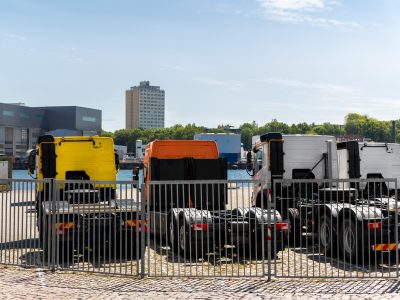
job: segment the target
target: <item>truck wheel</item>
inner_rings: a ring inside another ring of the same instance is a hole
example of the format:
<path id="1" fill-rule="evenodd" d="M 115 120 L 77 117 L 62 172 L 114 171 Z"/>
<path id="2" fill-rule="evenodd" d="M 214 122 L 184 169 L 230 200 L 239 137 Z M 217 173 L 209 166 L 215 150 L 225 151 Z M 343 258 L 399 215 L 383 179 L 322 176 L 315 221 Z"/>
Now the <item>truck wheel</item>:
<path id="1" fill-rule="evenodd" d="M 318 235 L 319 247 L 321 251 L 324 255 L 331 255 L 335 253 L 335 248 L 336 248 L 333 242 L 335 238 L 332 221 L 331 217 L 327 214 L 323 213 L 319 220 Z"/>
<path id="2" fill-rule="evenodd" d="M 169 244 L 171 248 L 171 250 L 175 252 L 175 253 L 179 253 L 180 250 L 179 245 L 179 237 L 177 231 L 177 225 L 172 216 L 169 218 L 168 227 L 168 232 Z"/>
<path id="3" fill-rule="evenodd" d="M 182 218 L 179 225 L 178 244 L 179 250 L 182 255 L 187 256 L 189 257 L 190 253 L 190 249 L 187 249 L 187 245 L 186 230 L 187 225 L 186 225 L 184 220 Z"/>
<path id="4" fill-rule="evenodd" d="M 45 252 L 49 247 L 52 238 L 50 229 L 50 218 L 45 215 L 38 213 L 37 220 L 37 225 L 39 236 L 39 245 Z M 39 219 L 39 214 L 41 215 L 41 219 Z"/>
<path id="5" fill-rule="evenodd" d="M 57 240 L 55 241 L 51 240 L 54 238 L 58 238 L 49 231 L 49 218 L 44 216 L 43 215 L 42 220 L 37 219 L 37 224 L 39 235 L 39 243 L 40 247 L 43 251 L 43 262 L 45 263 L 49 262 L 51 265 L 53 262 L 58 263 L 68 263 L 73 262 L 74 250 L 72 241 Z M 54 259 L 52 258 L 54 254 Z"/>
<path id="6" fill-rule="evenodd" d="M 199 244 L 198 245 L 197 240 L 194 236 L 194 231 L 191 237 L 190 234 L 190 225 L 186 223 L 185 219 L 181 217 L 179 224 L 178 247 L 179 250 L 181 254 L 187 258 L 192 259 L 196 259 L 203 256 L 203 251 L 204 253 L 202 246 L 205 246 L 204 242 Z"/>
<path id="7" fill-rule="evenodd" d="M 349 218 L 345 218 L 342 224 L 340 234 L 340 249 L 342 253 L 344 260 L 357 264 L 358 262 L 357 260 L 362 257 L 363 251 L 361 243 L 362 235 L 361 225 L 357 225 L 353 219 Z"/>
<path id="8" fill-rule="evenodd" d="M 300 214 L 297 208 L 289 208 L 288 211 L 288 215 L 290 226 L 290 230 L 288 236 L 288 241 L 289 245 L 294 247 L 297 246 L 301 245 L 302 235 L 302 227 L 300 223 Z"/>
<path id="9" fill-rule="evenodd" d="M 245 255 L 242 254 L 243 257 L 247 258 L 252 261 L 257 261 L 264 260 L 264 261 L 268 260 L 268 242 L 266 239 L 264 242 L 264 252 L 262 248 L 263 247 L 262 242 L 258 241 L 257 244 L 253 239 L 250 243 L 251 247 L 247 252 L 249 253 L 245 253 Z M 274 245 L 274 241 L 272 239 L 271 244 L 271 252 L 270 250 L 271 255 L 270 256 L 271 260 L 275 259 L 277 254 L 279 251 L 276 245 Z"/>
<path id="10" fill-rule="evenodd" d="M 62 241 L 57 241 L 55 247 L 56 247 L 55 252 L 55 257 L 54 261 L 55 261 L 59 263 L 71 263 L 73 262 L 74 250 L 72 244 L 72 242 Z"/>
<path id="11" fill-rule="evenodd" d="M 136 237 L 136 232 L 137 231 L 133 230 L 126 233 L 122 233 L 117 235 L 115 247 L 112 244 L 111 247 L 112 251 L 115 251 L 113 257 L 123 260 L 141 259 L 142 255 L 141 250 L 141 243 L 140 241 L 141 237 L 139 232 L 138 243 Z"/>

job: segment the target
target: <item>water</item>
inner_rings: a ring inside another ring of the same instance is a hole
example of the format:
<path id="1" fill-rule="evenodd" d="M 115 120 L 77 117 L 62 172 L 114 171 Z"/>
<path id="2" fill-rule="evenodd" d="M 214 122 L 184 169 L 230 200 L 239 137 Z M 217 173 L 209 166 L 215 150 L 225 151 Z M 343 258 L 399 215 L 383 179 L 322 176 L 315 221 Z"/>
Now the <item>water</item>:
<path id="1" fill-rule="evenodd" d="M 235 180 L 249 180 L 252 178 L 247 174 L 246 170 L 228 170 L 228 179 Z M 131 181 L 133 176 L 132 170 L 120 170 L 120 171 L 117 175 L 117 180 L 126 181 Z M 32 179 L 28 174 L 27 170 L 13 170 L 13 171 L 12 175 L 14 179 Z M 140 172 L 139 176 L 141 181 L 142 177 L 142 171 L 140 171 Z"/>

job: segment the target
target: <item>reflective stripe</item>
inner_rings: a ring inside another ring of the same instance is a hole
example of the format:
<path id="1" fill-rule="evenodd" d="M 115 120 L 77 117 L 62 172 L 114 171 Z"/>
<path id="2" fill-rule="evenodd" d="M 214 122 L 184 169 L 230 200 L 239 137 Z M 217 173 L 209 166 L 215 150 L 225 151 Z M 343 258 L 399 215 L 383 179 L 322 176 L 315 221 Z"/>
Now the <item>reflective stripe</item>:
<path id="1" fill-rule="evenodd" d="M 392 243 L 388 244 L 376 244 L 372 246 L 372 250 L 377 251 L 385 251 L 396 250 L 397 246 L 400 250 L 400 244 Z"/>

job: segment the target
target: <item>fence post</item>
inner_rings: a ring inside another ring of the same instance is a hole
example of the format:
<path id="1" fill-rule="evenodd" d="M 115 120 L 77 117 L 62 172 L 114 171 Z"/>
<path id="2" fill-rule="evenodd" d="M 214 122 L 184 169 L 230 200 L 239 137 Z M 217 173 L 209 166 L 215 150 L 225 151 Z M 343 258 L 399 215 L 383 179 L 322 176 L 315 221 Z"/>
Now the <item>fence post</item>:
<path id="1" fill-rule="evenodd" d="M 399 223 L 398 216 L 398 209 L 399 211 L 398 202 L 398 194 L 397 177 L 395 180 L 395 238 L 396 248 L 395 252 L 396 256 L 396 278 L 399 278 L 399 249 L 398 244 L 399 246 L 398 235 L 398 229 L 397 231 L 398 225 L 398 221 Z"/>
<path id="2" fill-rule="evenodd" d="M 276 200 L 274 199 L 276 198 L 270 199 L 270 195 L 268 192 L 267 197 L 267 213 L 268 211 L 267 217 L 268 229 L 270 232 L 270 236 L 275 236 L 276 232 L 276 228 L 275 223 L 272 227 L 271 220 L 271 212 L 272 214 L 271 208 L 271 204 L 272 200 Z M 271 245 L 271 238 L 267 238 L 267 251 L 268 261 L 267 265 L 268 271 L 268 275 L 267 282 L 271 281 L 271 250 L 272 252 Z M 274 196 L 275 196 L 275 186 L 273 186 L 273 190 Z M 272 184 L 271 182 L 271 186 L 272 188 Z M 272 230 L 275 232 L 271 232 Z M 268 236 L 268 231 L 267 234 Z"/>
<path id="3" fill-rule="evenodd" d="M 51 248 L 49 252 L 51 257 L 50 264 L 51 271 L 55 272 L 56 258 L 56 242 L 55 238 L 56 236 L 54 231 L 55 229 L 55 224 L 56 222 L 54 213 L 52 213 L 56 211 L 56 192 L 55 179 L 51 179 L 50 181 L 50 185 L 51 187 L 49 195 L 50 195 L 50 217 L 51 227 L 49 231 L 50 234 L 47 236 L 50 240 L 47 245 L 51 245 Z"/>
<path id="4" fill-rule="evenodd" d="M 137 185 L 137 200 L 139 204 L 140 202 L 140 210 L 141 230 L 140 236 L 141 240 L 141 250 L 140 248 L 141 254 L 141 270 L 140 277 L 144 279 L 145 273 L 145 257 L 146 251 L 145 253 L 146 247 L 146 231 L 147 229 L 146 218 L 145 203 L 143 195 L 143 186 L 142 184 L 140 191 L 139 188 L 139 182 Z"/>

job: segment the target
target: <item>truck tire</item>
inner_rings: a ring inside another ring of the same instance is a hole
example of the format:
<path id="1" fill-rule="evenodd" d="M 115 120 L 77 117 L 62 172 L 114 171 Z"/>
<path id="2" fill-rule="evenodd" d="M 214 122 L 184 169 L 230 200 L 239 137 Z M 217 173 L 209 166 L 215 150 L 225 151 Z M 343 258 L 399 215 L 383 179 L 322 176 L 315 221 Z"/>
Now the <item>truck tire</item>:
<path id="1" fill-rule="evenodd" d="M 49 239 L 47 231 L 48 232 L 47 228 L 48 226 L 48 218 L 42 217 L 40 220 L 39 217 L 40 213 L 37 213 L 37 225 L 39 236 L 39 247 L 44 250 L 47 246 L 47 240 Z"/>
<path id="2" fill-rule="evenodd" d="M 39 233 L 39 243 L 40 247 L 43 251 L 43 261 L 46 265 L 48 263 L 52 264 L 53 262 L 58 263 L 72 263 L 74 258 L 74 250 L 72 241 L 59 240 L 53 241 L 52 239 L 57 237 L 48 230 L 49 226 L 49 218 L 43 215 L 42 220 L 37 219 L 37 225 Z"/>
<path id="3" fill-rule="evenodd" d="M 268 260 L 268 240 L 264 240 L 264 252 L 262 248 L 263 248 L 262 241 L 258 241 L 256 242 L 253 237 L 250 243 L 251 247 L 244 256 L 245 257 L 252 261 Z M 274 240 L 271 240 L 271 252 L 270 250 L 271 255 L 270 256 L 271 260 L 275 259 L 277 254 L 280 250 L 277 250 L 277 245 L 274 245 Z"/>
<path id="4" fill-rule="evenodd" d="M 168 242 L 171 248 L 171 252 L 172 251 L 176 253 L 179 253 L 179 243 L 178 238 L 179 240 L 178 231 L 178 227 L 175 220 L 174 216 L 171 215 L 168 222 Z"/>
<path id="5" fill-rule="evenodd" d="M 203 245 L 198 245 L 197 240 L 191 236 L 190 235 L 190 226 L 185 220 L 182 216 L 179 221 L 178 248 L 179 250 L 181 255 L 189 259 L 197 259 L 203 256 L 204 252 Z M 206 243 L 205 240 L 204 243 Z"/>
<path id="6" fill-rule="evenodd" d="M 332 219 L 328 213 L 323 212 L 320 217 L 319 219 L 318 226 L 318 243 L 319 243 L 318 247 L 323 254 L 327 256 L 330 256 L 335 254 L 336 253 L 337 245 L 335 244 L 336 238 L 333 226 L 335 226 L 336 225 L 332 224 Z"/>
<path id="7" fill-rule="evenodd" d="M 263 207 L 265 209 L 267 209 L 267 205 L 268 197 L 267 195 L 266 197 L 265 192 L 260 192 L 257 194 L 255 206 L 260 208 Z M 261 194 L 261 193 L 263 193 L 263 198 Z M 268 195 L 268 193 L 266 194 Z"/>
<path id="8" fill-rule="evenodd" d="M 290 230 L 288 236 L 288 242 L 290 246 L 295 247 L 301 245 L 302 239 L 302 227 L 300 223 L 300 212 L 295 208 L 288 208 L 288 217 L 290 225 Z"/>
<path id="9" fill-rule="evenodd" d="M 187 236 L 187 228 L 188 226 L 185 221 L 184 218 L 181 218 L 179 224 L 178 223 L 179 228 L 178 233 L 178 239 L 177 243 L 179 251 L 183 256 L 190 257 L 190 247 L 187 246 L 188 242 L 189 242 Z"/>
<path id="10" fill-rule="evenodd" d="M 356 264 L 360 262 L 364 253 L 364 250 L 361 243 L 362 237 L 362 232 L 361 225 L 356 224 L 356 221 L 352 218 L 348 217 L 343 220 L 340 232 L 340 240 L 339 238 L 340 245 L 340 249 L 344 260 Z"/>
<path id="11" fill-rule="evenodd" d="M 142 255 L 141 246 L 141 239 L 140 232 L 138 232 L 139 236 L 136 237 L 136 230 L 131 230 L 126 233 L 117 234 L 115 241 L 115 248 L 112 244 L 111 247 L 112 251 L 116 251 L 113 254 L 113 258 L 124 260 L 136 260 L 141 259 Z"/>

